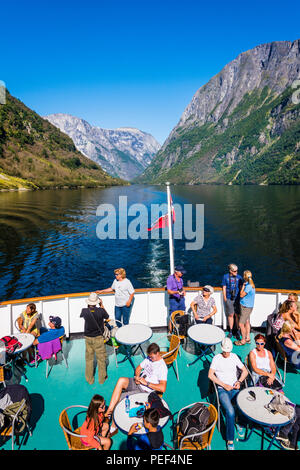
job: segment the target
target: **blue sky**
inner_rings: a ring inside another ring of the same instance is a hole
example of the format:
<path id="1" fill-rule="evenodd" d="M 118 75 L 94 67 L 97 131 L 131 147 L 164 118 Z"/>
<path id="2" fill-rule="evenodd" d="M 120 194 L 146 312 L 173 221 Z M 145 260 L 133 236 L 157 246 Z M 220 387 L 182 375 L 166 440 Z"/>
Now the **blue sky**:
<path id="1" fill-rule="evenodd" d="M 0 80 L 4 81 L 9 91 L 41 115 L 60 112 L 67 113 L 86 119 L 91 124 L 106 128 L 135 127 L 150 133 L 161 143 L 165 140 L 197 90 L 240 53 L 259 44 L 279 40 L 294 40 L 300 38 L 300 2 L 254 1 L 245 3 L 240 1 L 215 2 L 188 0 L 180 2 L 166 0 L 136 1 L 64 1 L 28 1 L 3 2 L 0 8 L 0 37 L 1 43 Z"/>

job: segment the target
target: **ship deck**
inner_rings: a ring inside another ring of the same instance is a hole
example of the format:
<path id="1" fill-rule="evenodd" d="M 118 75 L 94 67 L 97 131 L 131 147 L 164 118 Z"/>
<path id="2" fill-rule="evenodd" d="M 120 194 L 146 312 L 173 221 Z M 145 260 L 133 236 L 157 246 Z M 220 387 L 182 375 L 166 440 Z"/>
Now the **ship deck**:
<path id="1" fill-rule="evenodd" d="M 95 376 L 95 384 L 89 385 L 85 380 L 85 347 L 84 338 L 72 338 L 64 342 L 64 350 L 68 363 L 68 369 L 60 358 L 51 371 L 47 379 L 45 375 L 46 367 L 46 361 L 41 362 L 37 368 L 26 366 L 28 382 L 22 377 L 13 376 L 13 382 L 17 381 L 27 387 L 31 397 L 33 410 L 31 419 L 32 435 L 25 439 L 21 446 L 21 450 L 68 450 L 67 444 L 63 432 L 59 425 L 59 414 L 65 408 L 72 405 L 88 405 L 92 397 L 96 393 L 103 395 L 108 404 L 117 379 L 121 376 L 133 376 L 133 369 L 129 361 L 121 363 L 116 367 L 114 354 L 112 348 L 107 345 L 108 361 L 108 378 L 104 384 L 100 385 L 97 380 L 97 370 Z M 189 340 L 185 348 L 181 347 L 181 356 L 178 356 L 179 382 L 173 369 L 169 368 L 167 389 L 164 396 L 172 413 L 189 404 L 199 401 L 207 401 L 208 374 L 209 362 L 200 360 L 188 368 L 186 364 L 196 359 L 193 342 Z M 293 402 L 299 402 L 300 375 L 291 368 L 287 368 L 287 373 L 285 391 L 286 396 Z M 261 450 L 261 432 L 254 432 L 248 442 L 235 441 L 235 449 L 240 450 Z M 224 438 L 224 424 L 221 424 L 221 433 L 216 426 L 211 445 L 213 450 L 226 450 L 226 444 Z M 113 438 L 112 450 L 126 450 L 126 436 L 120 430 Z M 252 344 L 248 344 L 242 347 L 234 346 L 233 352 L 237 353 L 243 361 L 250 350 L 254 348 L 254 333 L 251 332 Z M 162 346 L 169 344 L 165 335 L 158 331 L 153 334 L 150 342 L 157 342 Z M 171 434 L 171 425 L 170 420 L 163 430 L 166 443 L 173 446 Z M 4 443 L 0 441 L 0 449 L 11 449 L 11 439 Z M 132 358 L 136 367 L 141 362 L 142 356 L 137 354 Z M 124 358 L 121 348 L 118 353 L 119 360 Z M 271 450 L 280 449 L 276 441 Z M 79 417 L 83 422 L 85 414 L 83 413 Z M 143 350 L 147 348 L 147 343 L 143 343 Z M 216 353 L 220 351 L 220 344 L 216 348 Z M 279 367 L 282 372 L 282 363 Z"/>

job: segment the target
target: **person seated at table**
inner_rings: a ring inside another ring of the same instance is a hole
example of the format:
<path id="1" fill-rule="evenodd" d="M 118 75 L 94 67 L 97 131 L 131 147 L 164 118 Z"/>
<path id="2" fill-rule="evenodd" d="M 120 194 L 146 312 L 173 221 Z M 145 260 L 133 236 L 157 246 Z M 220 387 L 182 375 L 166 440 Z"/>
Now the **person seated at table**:
<path id="1" fill-rule="evenodd" d="M 143 420 L 143 425 L 147 433 L 137 436 L 132 435 L 137 432 L 138 423 L 134 423 L 130 428 L 128 433 L 127 444 L 127 449 L 130 450 L 145 450 L 143 451 L 159 450 L 163 449 L 164 438 L 162 430 L 158 423 L 159 423 L 159 414 L 157 410 L 153 408 L 145 409 Z"/>
<path id="2" fill-rule="evenodd" d="M 222 353 L 215 355 L 212 361 L 208 374 L 208 378 L 217 385 L 217 388 L 220 402 L 225 411 L 227 450 L 234 450 L 235 414 L 235 410 L 234 408 L 236 396 L 239 392 L 241 384 L 244 381 L 248 374 L 247 369 L 236 354 L 232 353 L 233 344 L 229 337 L 223 339 L 221 345 Z M 237 379 L 237 367 L 242 371 L 239 379 Z M 242 428 L 237 425 L 238 432 L 242 434 Z"/>
<path id="3" fill-rule="evenodd" d="M 293 333 L 296 340 L 300 340 L 300 314 L 297 310 L 297 305 L 295 301 L 289 300 L 287 302 L 286 300 L 287 306 L 287 308 L 283 316 L 284 320 L 289 322 L 292 325 L 293 329 Z"/>
<path id="4" fill-rule="evenodd" d="M 95 394 L 92 399 L 89 405 L 87 412 L 86 418 L 80 430 L 80 434 L 86 436 L 81 438 L 81 442 L 86 446 L 94 447 L 99 450 L 109 450 L 111 446 L 112 442 L 110 438 L 107 435 L 109 431 L 109 427 L 108 423 L 104 422 L 105 402 L 104 398 L 101 395 Z"/>
<path id="5" fill-rule="evenodd" d="M 263 334 L 257 334 L 254 339 L 255 339 L 256 348 L 253 349 L 249 354 L 249 359 L 252 371 L 252 375 L 254 380 L 254 386 L 258 383 L 261 377 L 267 377 L 266 386 L 272 388 L 273 382 L 277 383 L 277 378 L 275 381 L 276 368 L 273 356 L 269 350 L 265 349 L 266 340 Z"/>
<path id="6" fill-rule="evenodd" d="M 296 341 L 293 332 L 293 327 L 287 320 L 283 325 L 280 333 L 278 336 L 279 341 L 284 349 L 286 353 L 288 362 L 292 363 L 296 369 L 300 369 L 300 363 L 298 359 L 299 355 L 300 347 L 298 341 Z"/>
<path id="7" fill-rule="evenodd" d="M 217 310 L 215 300 L 212 296 L 214 289 L 209 285 L 205 285 L 202 290 L 192 302 L 190 306 L 194 314 L 196 324 L 204 323 L 211 324 L 213 323 L 212 317 L 216 314 Z"/>
<path id="8" fill-rule="evenodd" d="M 295 409 L 295 415 L 292 421 L 288 425 L 281 427 L 276 439 L 280 441 L 283 447 L 288 450 L 297 450 L 297 443 L 300 438 L 300 405 L 296 404 Z"/>
<path id="9" fill-rule="evenodd" d="M 145 392 L 150 393 L 154 391 L 162 394 L 166 391 L 168 370 L 164 360 L 161 355 L 159 346 L 155 343 L 151 343 L 147 349 L 147 356 L 135 370 L 135 374 L 133 378 L 123 377 L 119 378 L 113 391 L 111 399 L 107 410 L 105 416 L 110 417 L 121 398 L 127 395 L 137 393 Z M 111 434 L 117 430 L 113 422 L 110 430 Z"/>
<path id="10" fill-rule="evenodd" d="M 55 339 L 59 338 L 64 335 L 65 331 L 64 327 L 61 324 L 62 322 L 60 317 L 56 316 L 57 317 L 51 316 L 49 318 L 49 324 L 48 322 L 49 329 L 41 329 L 41 332 L 40 336 L 32 343 L 35 345 L 39 343 L 43 343 L 51 341 Z"/>
<path id="11" fill-rule="evenodd" d="M 35 338 L 39 337 L 40 333 L 40 316 L 38 312 L 34 303 L 29 303 L 26 308 L 17 319 L 18 327 L 21 333 L 27 333 L 32 334 Z M 26 354 L 28 351 L 29 361 L 31 363 L 34 359 L 34 350 L 31 346 L 28 350 L 24 352 L 23 357 L 26 360 Z"/>

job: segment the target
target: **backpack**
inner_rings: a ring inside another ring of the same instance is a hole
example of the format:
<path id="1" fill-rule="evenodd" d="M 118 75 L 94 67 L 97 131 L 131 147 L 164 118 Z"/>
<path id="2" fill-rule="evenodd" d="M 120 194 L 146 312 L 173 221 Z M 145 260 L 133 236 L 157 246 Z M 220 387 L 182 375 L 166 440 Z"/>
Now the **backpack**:
<path id="1" fill-rule="evenodd" d="M 189 325 L 189 315 L 187 314 L 182 315 L 178 314 L 176 314 L 174 319 L 175 323 L 178 327 L 178 331 L 179 335 L 183 336 L 187 336 L 187 332 Z"/>
<path id="2" fill-rule="evenodd" d="M 4 344 L 6 349 L 6 352 L 11 354 L 15 352 L 16 349 L 22 347 L 22 345 L 15 336 L 5 336 L 0 339 Z"/>
<path id="3" fill-rule="evenodd" d="M 210 419 L 210 413 L 208 408 L 205 404 L 201 403 L 197 403 L 182 414 L 179 421 L 179 429 L 181 433 L 185 436 L 194 434 L 202 432 L 208 427 L 209 417 Z M 202 445 L 202 436 L 196 436 L 191 438 L 191 442 L 197 442 Z"/>

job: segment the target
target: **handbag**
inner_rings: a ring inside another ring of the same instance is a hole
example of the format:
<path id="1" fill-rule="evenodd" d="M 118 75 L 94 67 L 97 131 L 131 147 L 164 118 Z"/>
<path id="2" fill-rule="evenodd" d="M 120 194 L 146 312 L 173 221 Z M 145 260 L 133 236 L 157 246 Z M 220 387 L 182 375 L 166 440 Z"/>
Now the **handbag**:
<path id="1" fill-rule="evenodd" d="M 278 391 L 282 390 L 283 385 L 282 384 L 279 380 L 275 378 L 272 384 L 270 386 L 267 382 L 268 378 L 267 376 L 260 376 L 256 385 L 262 387 L 268 388 L 273 390 Z"/>
<path id="2" fill-rule="evenodd" d="M 148 401 L 150 405 L 150 408 L 154 408 L 157 409 L 158 413 L 160 418 L 163 418 L 167 416 L 172 416 L 172 414 L 169 410 L 169 409 L 165 407 L 161 399 L 157 394 L 156 392 L 151 392 L 148 397 Z"/>

